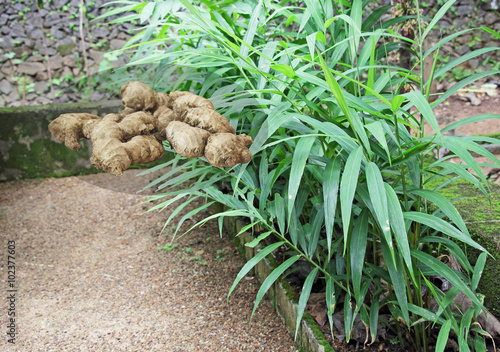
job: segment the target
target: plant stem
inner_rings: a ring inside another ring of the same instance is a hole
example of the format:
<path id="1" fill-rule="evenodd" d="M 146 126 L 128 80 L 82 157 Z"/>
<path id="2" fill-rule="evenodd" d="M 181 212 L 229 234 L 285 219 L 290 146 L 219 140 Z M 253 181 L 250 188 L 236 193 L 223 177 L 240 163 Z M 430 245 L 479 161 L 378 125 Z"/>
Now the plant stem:
<path id="1" fill-rule="evenodd" d="M 84 38 L 83 25 L 83 9 L 84 7 L 83 0 L 80 0 L 79 13 L 79 30 L 81 39 L 82 47 L 82 51 L 84 63 L 84 67 L 85 73 L 87 80 L 87 87 L 90 87 L 90 79 L 88 66 L 87 57 Z"/>

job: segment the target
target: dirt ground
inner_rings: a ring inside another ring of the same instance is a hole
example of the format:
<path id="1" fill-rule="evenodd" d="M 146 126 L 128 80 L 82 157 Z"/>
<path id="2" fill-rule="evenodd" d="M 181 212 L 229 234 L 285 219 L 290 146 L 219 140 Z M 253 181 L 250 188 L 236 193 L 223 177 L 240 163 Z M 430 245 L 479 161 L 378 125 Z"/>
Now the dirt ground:
<path id="1" fill-rule="evenodd" d="M 9 265 L 15 266 L 15 346 L 7 342 L 8 302 L 2 299 L 0 319 L 1 332 L 0 351 L 215 351 L 297 351 L 296 347 L 268 300 L 262 301 L 250 325 L 249 320 L 259 285 L 253 276 L 246 276 L 227 302 L 229 288 L 244 262 L 229 237 L 220 237 L 216 221 L 177 239 L 176 245 L 163 250 L 157 249 L 169 244 L 172 231 L 169 227 L 160 235 L 164 222 L 175 207 L 143 214 L 150 204 L 139 204 L 148 197 L 134 193 L 148 183 L 148 178 L 135 177 L 137 170 L 130 170 L 121 178 L 106 174 L 55 179 L 33 180 L 0 183 L 1 292 L 4 297 L 8 288 L 6 261 L 9 241 L 15 241 L 15 253 Z M 201 218 L 193 218 L 186 223 L 185 229 Z M 174 224 L 194 206 L 187 209 L 174 220 Z"/>

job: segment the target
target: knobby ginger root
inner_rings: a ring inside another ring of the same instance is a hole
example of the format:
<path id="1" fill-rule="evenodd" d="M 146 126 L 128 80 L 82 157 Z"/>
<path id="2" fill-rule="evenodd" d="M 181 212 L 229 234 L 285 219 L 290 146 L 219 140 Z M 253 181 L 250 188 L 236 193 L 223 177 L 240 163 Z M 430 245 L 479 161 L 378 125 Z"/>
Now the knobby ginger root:
<path id="1" fill-rule="evenodd" d="M 192 126 L 204 129 L 212 133 L 227 133 L 236 134 L 234 129 L 226 118 L 214 110 L 209 110 L 201 108 L 193 108 L 187 110 L 184 116 L 183 121 Z"/>
<path id="2" fill-rule="evenodd" d="M 126 141 L 125 135 L 130 137 L 130 132 L 135 128 L 143 130 L 147 127 L 147 118 L 146 113 L 140 112 L 134 114 L 145 114 L 138 118 L 120 121 L 120 116 L 117 114 L 108 114 L 94 127 L 90 134 L 90 139 L 92 142 L 92 151 L 91 162 L 95 167 L 111 173 L 118 176 L 122 175 L 124 170 L 136 163 L 147 163 L 159 159 L 163 154 L 164 150 L 161 144 L 154 136 L 148 135 L 137 135 Z"/>
<path id="3" fill-rule="evenodd" d="M 239 163 L 248 163 L 251 159 L 251 153 L 246 147 L 254 142 L 244 134 L 235 136 L 235 131 L 227 119 L 215 111 L 213 104 L 209 100 L 189 92 L 175 91 L 168 94 L 155 92 L 147 85 L 138 81 L 131 81 L 121 87 L 122 103 L 125 107 L 119 114 L 109 114 L 102 118 L 89 114 L 62 114 L 48 126 L 54 137 L 71 149 L 76 151 L 80 149 L 79 139 L 84 138 L 90 139 L 93 144 L 91 161 L 94 166 L 116 175 L 121 175 L 131 164 L 152 162 L 162 157 L 164 151 L 161 141 L 167 139 L 177 153 L 188 158 L 205 156 L 210 163 L 217 167 L 232 167 Z"/>
<path id="4" fill-rule="evenodd" d="M 70 149 L 74 151 L 78 151 L 82 148 L 79 142 L 80 138 L 90 138 L 83 134 L 83 126 L 92 121 L 99 121 L 102 119 L 95 115 L 84 113 L 71 113 L 60 115 L 57 119 L 51 122 L 48 127 L 52 135 Z"/>
<path id="5" fill-rule="evenodd" d="M 253 144 L 252 138 L 246 135 L 247 134 L 236 135 L 229 133 L 217 133 L 209 136 L 205 149 L 205 156 L 211 165 L 218 167 L 232 167 L 240 163 L 246 163 L 250 162 L 252 155 L 246 146 Z"/>
<path id="6" fill-rule="evenodd" d="M 137 111 L 151 110 L 155 108 L 156 104 L 156 96 L 154 91 L 150 87 L 143 83 L 138 81 L 131 81 L 121 87 L 120 94 L 122 97 L 122 103 L 125 107 L 133 109 Z"/>
<path id="7" fill-rule="evenodd" d="M 182 156 L 189 158 L 194 158 L 204 156 L 205 147 L 207 140 L 211 135 L 208 131 L 199 128 L 193 127 L 185 123 L 178 121 L 172 121 L 166 129 L 166 135 L 167 139 L 176 152 Z"/>

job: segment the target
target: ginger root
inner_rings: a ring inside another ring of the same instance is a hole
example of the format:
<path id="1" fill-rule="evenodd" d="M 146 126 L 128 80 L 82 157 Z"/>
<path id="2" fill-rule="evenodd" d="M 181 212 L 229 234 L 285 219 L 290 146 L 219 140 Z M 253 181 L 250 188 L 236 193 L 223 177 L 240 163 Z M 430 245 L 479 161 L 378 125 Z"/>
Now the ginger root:
<path id="1" fill-rule="evenodd" d="M 235 131 L 227 119 L 215 111 L 213 104 L 209 100 L 189 92 L 175 91 L 168 94 L 155 92 L 143 82 L 131 81 L 121 87 L 122 103 L 125 107 L 119 114 L 109 114 L 102 118 L 89 114 L 63 114 L 49 124 L 49 129 L 53 136 L 69 148 L 76 151 L 80 149 L 79 139 L 84 138 L 90 139 L 93 144 L 91 162 L 95 167 L 117 175 L 122 175 L 123 171 L 135 163 L 147 163 L 162 158 L 164 150 L 161 141 L 167 139 L 175 151 L 182 156 L 190 158 L 204 156 L 215 167 L 232 167 L 239 163 L 248 163 L 252 156 L 247 146 L 253 143 L 251 138 L 244 134 L 235 136 Z"/>
<path id="2" fill-rule="evenodd" d="M 229 133 L 217 133 L 209 136 L 205 148 L 205 156 L 211 165 L 218 167 L 232 167 L 240 163 L 246 163 L 250 162 L 252 155 L 246 146 L 253 144 L 252 138 L 245 134 L 237 135 Z"/>

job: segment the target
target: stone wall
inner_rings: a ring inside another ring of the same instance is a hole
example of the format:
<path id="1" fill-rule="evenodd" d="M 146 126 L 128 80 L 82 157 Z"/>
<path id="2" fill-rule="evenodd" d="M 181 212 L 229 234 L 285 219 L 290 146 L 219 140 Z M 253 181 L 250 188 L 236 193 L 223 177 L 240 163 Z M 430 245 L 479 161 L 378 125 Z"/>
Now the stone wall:
<path id="1" fill-rule="evenodd" d="M 80 21 L 79 0 L 44 0 L 44 9 L 39 10 L 35 0 L 12 1 L 8 0 L 0 0 L 0 106 L 15 106 L 73 102 L 80 101 L 86 84 L 85 71 L 85 58 L 87 61 L 88 73 L 92 78 L 94 86 L 105 77 L 96 74 L 100 66 L 106 58 L 105 53 L 122 47 L 133 34 L 135 27 L 131 24 L 110 24 L 115 17 L 93 21 L 99 16 L 109 11 L 109 7 L 100 7 L 111 0 L 102 0 L 84 1 L 86 13 L 82 25 L 85 50 L 84 54 L 80 29 Z M 108 98 L 105 93 L 89 89 L 84 100 L 97 101 Z M 123 55 L 110 64 L 115 66 L 125 63 L 127 57 Z M 48 71 L 49 65 L 55 98 L 53 98 Z"/>
<path id="2" fill-rule="evenodd" d="M 115 67 L 126 62 L 126 55 L 119 56 L 117 61 L 109 62 L 105 53 L 122 47 L 135 32 L 138 26 L 130 23 L 118 24 L 110 24 L 115 17 L 93 21 L 110 9 L 101 6 L 112 0 L 85 0 L 86 17 L 83 26 L 83 34 L 86 51 L 84 55 L 80 32 L 79 9 L 80 0 L 43 0 L 46 8 L 39 10 L 35 0 L 12 1 L 8 0 L 0 0 L 0 102 L 0 106 L 15 106 L 84 101 L 96 101 L 109 99 L 111 94 L 102 89 L 83 89 L 86 85 L 85 72 L 85 57 L 88 63 L 88 72 L 92 77 L 91 87 L 102 86 L 100 82 L 106 80 L 106 75 L 102 73 L 97 74 L 100 65 L 107 63 Z M 500 32 L 500 16 L 498 0 L 458 0 L 446 15 L 440 22 L 442 30 L 437 30 L 432 33 L 431 41 L 436 42 L 442 36 L 465 28 L 485 26 Z M 500 46 L 500 40 L 489 33 L 482 31 L 472 31 L 443 46 L 440 52 L 440 64 L 473 50 L 489 46 Z M 480 69 L 500 68 L 500 51 L 488 53 L 463 64 L 452 73 L 449 79 L 461 79 L 460 75 Z M 420 2 L 425 14 L 432 18 L 445 0 L 429 0 Z M 49 83 L 48 66 L 50 67 L 54 97 Z M 390 3 L 392 0 L 378 0 L 382 3 Z M 48 46 L 46 51 L 43 38 Z"/>

